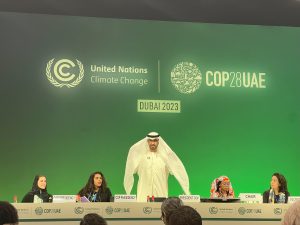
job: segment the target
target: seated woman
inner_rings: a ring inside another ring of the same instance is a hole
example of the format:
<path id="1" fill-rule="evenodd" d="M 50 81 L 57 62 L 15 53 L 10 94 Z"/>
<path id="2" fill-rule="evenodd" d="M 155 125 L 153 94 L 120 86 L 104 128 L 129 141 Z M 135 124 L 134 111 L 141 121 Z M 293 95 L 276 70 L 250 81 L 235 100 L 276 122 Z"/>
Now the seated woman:
<path id="1" fill-rule="evenodd" d="M 289 194 L 287 186 L 287 182 L 285 178 L 282 174 L 276 173 L 275 172 L 272 176 L 270 184 L 271 185 L 270 189 L 266 190 L 263 194 L 263 203 L 287 203 Z"/>
<path id="2" fill-rule="evenodd" d="M 234 191 L 232 187 L 231 183 L 228 177 L 226 176 L 222 176 L 220 177 L 215 179 L 212 183 L 210 193 L 210 198 L 234 198 Z"/>
<path id="3" fill-rule="evenodd" d="M 84 196 L 89 199 L 90 202 L 110 202 L 110 199 L 112 195 L 110 190 L 107 186 L 107 184 L 104 175 L 100 172 L 95 172 L 91 174 L 86 185 L 79 191 L 78 196 L 79 194 L 82 198 Z"/>
<path id="4" fill-rule="evenodd" d="M 52 202 L 52 195 L 50 195 L 47 191 L 47 184 L 46 177 L 42 175 L 36 175 L 34 179 L 31 191 L 28 192 L 24 197 L 22 201 L 24 203 L 35 203 Z"/>

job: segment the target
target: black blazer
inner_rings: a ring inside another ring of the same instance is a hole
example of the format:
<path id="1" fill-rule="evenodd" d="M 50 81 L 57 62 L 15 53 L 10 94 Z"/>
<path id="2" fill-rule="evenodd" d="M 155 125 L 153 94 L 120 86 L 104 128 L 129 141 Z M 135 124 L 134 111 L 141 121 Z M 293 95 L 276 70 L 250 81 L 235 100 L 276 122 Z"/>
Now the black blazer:
<path id="1" fill-rule="evenodd" d="M 35 191 L 31 191 L 29 192 L 23 197 L 22 202 L 25 203 L 33 203 L 34 199 L 34 195 L 36 195 L 42 199 L 44 203 L 45 202 L 52 202 L 52 195 L 50 195 L 50 194 L 46 192 L 48 191 L 41 191 L 39 190 Z"/>
<path id="2" fill-rule="evenodd" d="M 112 196 L 111 192 L 109 188 L 106 188 L 104 192 L 101 188 L 97 193 L 95 202 L 110 202 L 111 196 Z M 85 193 L 85 197 L 89 198 L 89 194 L 90 195 L 88 192 L 86 195 Z M 90 198 L 89 200 L 91 200 Z"/>
<path id="3" fill-rule="evenodd" d="M 269 194 L 270 190 L 271 189 L 267 190 L 263 193 L 263 203 L 269 203 Z M 284 192 L 285 194 L 285 203 L 289 202 L 288 201 L 288 197 L 290 196 L 290 193 L 288 192 Z M 275 203 L 278 203 L 276 201 L 275 199 Z"/>

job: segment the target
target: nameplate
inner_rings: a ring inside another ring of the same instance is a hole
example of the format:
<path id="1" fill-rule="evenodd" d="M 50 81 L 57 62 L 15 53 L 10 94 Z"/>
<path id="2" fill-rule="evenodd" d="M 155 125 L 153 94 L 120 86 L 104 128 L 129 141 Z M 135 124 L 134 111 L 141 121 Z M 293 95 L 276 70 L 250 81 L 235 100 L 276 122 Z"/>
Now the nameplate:
<path id="1" fill-rule="evenodd" d="M 260 203 L 264 202 L 262 200 L 262 195 L 258 193 L 240 193 L 239 197 L 241 202 L 248 203 Z"/>
<path id="2" fill-rule="evenodd" d="M 179 195 L 179 199 L 180 199 L 184 202 L 200 202 L 200 195 Z"/>
<path id="3" fill-rule="evenodd" d="M 65 203 L 76 202 L 77 196 L 75 195 L 53 195 L 53 203 Z"/>
<path id="4" fill-rule="evenodd" d="M 288 203 L 293 203 L 300 200 L 300 196 L 289 196 L 288 199 Z"/>
<path id="5" fill-rule="evenodd" d="M 136 202 L 137 200 L 136 195 L 114 195 L 114 202 Z"/>

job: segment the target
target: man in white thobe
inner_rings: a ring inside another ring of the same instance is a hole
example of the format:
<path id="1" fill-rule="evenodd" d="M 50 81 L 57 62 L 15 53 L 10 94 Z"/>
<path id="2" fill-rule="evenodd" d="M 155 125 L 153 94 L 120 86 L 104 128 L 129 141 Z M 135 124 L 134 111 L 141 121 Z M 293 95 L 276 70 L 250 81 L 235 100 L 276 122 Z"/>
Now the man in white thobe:
<path id="1" fill-rule="evenodd" d="M 137 188 L 137 201 L 142 202 L 147 201 L 147 197 L 168 197 L 168 175 L 173 174 L 181 186 L 185 194 L 190 194 L 189 189 L 189 180 L 185 169 L 182 163 L 178 157 L 165 142 L 157 132 L 151 132 L 143 139 L 132 146 L 129 151 L 127 159 L 124 180 L 124 187 L 127 194 L 130 194 L 134 183 L 134 174 L 137 173 L 139 177 Z"/>

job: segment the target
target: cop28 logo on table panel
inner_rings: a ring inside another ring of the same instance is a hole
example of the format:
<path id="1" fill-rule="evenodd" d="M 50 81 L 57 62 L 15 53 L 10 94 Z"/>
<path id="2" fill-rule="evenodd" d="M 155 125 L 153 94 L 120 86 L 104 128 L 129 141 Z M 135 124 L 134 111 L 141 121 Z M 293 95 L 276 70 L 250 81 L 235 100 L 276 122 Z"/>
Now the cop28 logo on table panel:
<path id="1" fill-rule="evenodd" d="M 105 212 L 109 215 L 113 214 L 114 209 L 110 206 L 108 206 L 107 208 L 106 206 Z"/>
<path id="2" fill-rule="evenodd" d="M 240 215 L 244 215 L 247 211 L 244 207 L 240 207 L 238 210 L 238 212 Z"/>
<path id="3" fill-rule="evenodd" d="M 171 82 L 176 89 L 177 90 L 181 93 L 185 94 L 189 94 L 193 93 L 200 87 L 202 79 L 202 76 L 200 71 L 198 67 L 194 64 L 190 62 L 181 62 L 176 65 L 175 66 L 171 72 Z"/>
<path id="4" fill-rule="evenodd" d="M 69 88 L 77 86 L 82 80 L 84 76 L 84 70 L 83 65 L 80 61 L 76 59 L 76 64 L 71 60 L 67 59 L 63 59 L 55 60 L 55 58 L 52 58 L 47 64 L 46 70 L 46 74 L 47 78 L 52 85 L 62 88 L 64 86 Z"/>
<path id="5" fill-rule="evenodd" d="M 37 207 L 35 210 L 35 214 L 38 215 L 42 215 L 43 213 L 43 208 L 41 207 Z"/>

